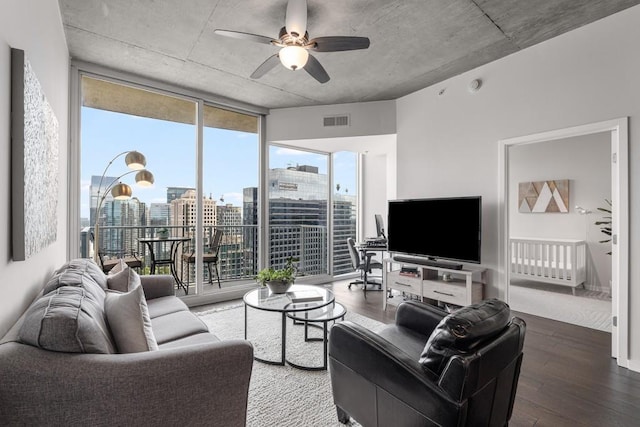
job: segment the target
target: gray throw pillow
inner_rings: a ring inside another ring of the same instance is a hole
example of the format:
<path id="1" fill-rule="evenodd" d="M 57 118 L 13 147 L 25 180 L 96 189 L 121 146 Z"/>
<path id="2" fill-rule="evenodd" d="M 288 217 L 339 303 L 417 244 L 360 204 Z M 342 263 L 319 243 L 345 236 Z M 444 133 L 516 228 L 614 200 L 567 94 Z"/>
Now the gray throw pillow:
<path id="1" fill-rule="evenodd" d="M 105 301 L 105 313 L 119 353 L 133 353 L 154 350 L 158 350 L 158 346 L 152 331 L 152 327 L 147 304 L 144 295 L 142 287 L 138 286 L 129 292 L 123 293 L 108 290 Z"/>
<path id="2" fill-rule="evenodd" d="M 132 269 L 126 264 L 124 260 L 120 259 L 118 264 L 110 271 L 107 277 L 107 283 L 108 289 L 123 292 L 128 292 L 141 285 L 141 281 L 139 276 L 136 271 Z"/>
<path id="3" fill-rule="evenodd" d="M 437 375 L 441 374 L 452 356 L 460 354 L 466 354 L 472 352 L 505 329 L 511 319 L 510 308 L 506 303 L 497 299 L 489 299 L 476 304 L 464 307 L 444 317 L 433 331 L 429 338 L 421 355 L 419 362 L 425 368 Z"/>
<path id="4" fill-rule="evenodd" d="M 19 338 L 21 342 L 51 351 L 78 353 L 115 353 L 115 348 L 105 321 L 102 301 L 98 302 L 83 287 L 75 286 L 62 286 L 36 300 L 26 311 L 24 321 L 19 332 Z"/>

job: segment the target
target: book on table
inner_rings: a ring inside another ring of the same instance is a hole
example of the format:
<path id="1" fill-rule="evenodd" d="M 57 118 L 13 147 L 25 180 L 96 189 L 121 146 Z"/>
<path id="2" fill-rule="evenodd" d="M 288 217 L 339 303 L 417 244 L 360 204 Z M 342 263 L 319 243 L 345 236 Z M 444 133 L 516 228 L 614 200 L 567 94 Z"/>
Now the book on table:
<path id="1" fill-rule="evenodd" d="M 320 293 L 314 290 L 310 290 L 306 291 L 293 291 L 287 292 L 287 296 L 290 298 L 292 303 L 310 302 L 317 301 L 322 301 L 323 297 Z"/>

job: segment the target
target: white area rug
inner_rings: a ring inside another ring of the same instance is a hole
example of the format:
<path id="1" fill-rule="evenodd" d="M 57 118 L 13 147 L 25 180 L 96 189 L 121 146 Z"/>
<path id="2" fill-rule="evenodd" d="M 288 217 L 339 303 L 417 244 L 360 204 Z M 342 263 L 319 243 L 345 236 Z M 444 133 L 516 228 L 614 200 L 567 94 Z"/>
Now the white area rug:
<path id="1" fill-rule="evenodd" d="M 338 422 L 333 402 L 329 371 L 305 371 L 286 366 L 270 365 L 254 361 L 249 393 L 247 420 L 247 426 L 254 427 L 289 426 L 322 427 L 343 426 Z M 261 311 L 248 308 L 248 339 L 254 344 L 254 354 L 268 360 L 279 360 L 281 348 L 281 314 Z M 196 313 L 207 325 L 212 332 L 222 339 L 244 338 L 244 308 L 241 304 L 209 311 Z M 322 342 L 304 342 L 303 326 L 293 325 L 291 320 L 287 318 L 287 360 L 306 366 L 322 366 Z M 375 331 L 383 327 L 382 323 L 354 313 L 347 313 L 345 319 L 361 325 Z M 309 327 L 310 335 L 320 337 L 322 331 Z"/>
<path id="2" fill-rule="evenodd" d="M 509 293 L 509 304 L 512 310 L 586 327 L 611 333 L 611 299 L 594 295 L 586 296 L 579 295 L 573 296 L 569 288 L 556 285 L 557 290 L 545 289 L 541 286 L 515 286 L 511 285 Z"/>

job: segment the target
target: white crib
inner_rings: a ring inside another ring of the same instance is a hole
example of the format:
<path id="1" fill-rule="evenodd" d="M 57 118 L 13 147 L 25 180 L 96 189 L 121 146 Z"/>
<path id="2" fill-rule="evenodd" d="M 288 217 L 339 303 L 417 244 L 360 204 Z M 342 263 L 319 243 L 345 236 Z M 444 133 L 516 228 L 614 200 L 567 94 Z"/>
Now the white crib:
<path id="1" fill-rule="evenodd" d="M 523 238 L 514 237 L 510 239 L 511 277 L 520 278 L 568 286 L 574 288 L 586 281 L 586 244 L 585 240 L 563 239 Z"/>

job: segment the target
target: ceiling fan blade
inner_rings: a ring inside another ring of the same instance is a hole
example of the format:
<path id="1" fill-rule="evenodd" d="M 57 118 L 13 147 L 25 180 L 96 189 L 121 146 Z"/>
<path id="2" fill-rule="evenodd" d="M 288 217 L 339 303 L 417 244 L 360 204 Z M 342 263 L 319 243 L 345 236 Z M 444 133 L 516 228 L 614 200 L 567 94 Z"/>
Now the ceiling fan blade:
<path id="1" fill-rule="evenodd" d="M 330 80 L 329 76 L 323 67 L 315 57 L 309 54 L 308 60 L 304 68 L 307 72 L 319 82 L 323 84 Z"/>
<path id="2" fill-rule="evenodd" d="M 264 36 L 241 32 L 226 30 L 217 29 L 213 32 L 219 35 L 238 39 L 251 41 L 263 44 L 271 44 L 276 41 L 272 38 Z"/>
<path id="3" fill-rule="evenodd" d="M 280 62 L 279 59 L 278 54 L 274 54 L 266 60 L 249 76 L 253 79 L 259 79 L 276 66 Z"/>
<path id="4" fill-rule="evenodd" d="M 286 11 L 285 26 L 287 32 L 296 37 L 300 37 L 305 36 L 307 24 L 307 4 L 306 0 L 289 0 Z"/>
<path id="5" fill-rule="evenodd" d="M 370 42 L 369 38 L 365 37 L 337 36 L 329 36 L 325 37 L 320 37 L 310 40 L 308 44 L 313 45 L 312 50 L 320 52 L 326 52 L 345 51 L 362 49 L 366 49 L 370 46 Z"/>

